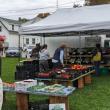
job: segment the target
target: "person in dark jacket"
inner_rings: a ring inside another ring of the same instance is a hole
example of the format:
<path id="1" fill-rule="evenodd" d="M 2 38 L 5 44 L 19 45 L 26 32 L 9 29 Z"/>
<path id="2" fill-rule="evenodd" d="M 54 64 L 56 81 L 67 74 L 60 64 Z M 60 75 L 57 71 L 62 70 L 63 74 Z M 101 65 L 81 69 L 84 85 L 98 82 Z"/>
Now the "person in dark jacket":
<path id="1" fill-rule="evenodd" d="M 39 42 L 37 45 L 36 43 L 36 47 L 32 49 L 32 51 L 31 58 L 34 59 L 38 60 L 39 58 L 39 52 L 41 47 Z"/>
<path id="2" fill-rule="evenodd" d="M 102 59 L 102 51 L 100 45 L 101 44 L 96 44 L 96 47 L 93 51 L 92 59 L 96 73 L 96 76 L 99 76 L 100 74 L 100 70 L 99 72 L 100 68 L 100 63 Z"/>
<path id="3" fill-rule="evenodd" d="M 67 45 L 63 44 L 58 48 L 56 49 L 52 60 L 53 66 L 53 68 L 61 67 L 64 66 L 64 49 L 67 47 L 65 46 Z"/>

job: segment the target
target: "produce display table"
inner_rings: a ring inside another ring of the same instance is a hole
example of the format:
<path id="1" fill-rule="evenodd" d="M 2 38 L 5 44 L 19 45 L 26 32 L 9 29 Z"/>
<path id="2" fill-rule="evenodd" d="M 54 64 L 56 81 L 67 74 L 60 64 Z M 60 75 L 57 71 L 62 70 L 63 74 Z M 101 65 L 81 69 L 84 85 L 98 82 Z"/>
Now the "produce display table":
<path id="1" fill-rule="evenodd" d="M 49 96 L 49 104 L 57 104 L 64 103 L 66 108 L 66 110 L 69 110 L 69 101 L 68 96 L 76 89 L 72 87 L 70 88 L 65 87 L 61 89 L 64 91 L 67 91 L 63 93 L 58 92 L 60 93 L 55 93 L 57 92 L 53 93 L 48 92 L 36 91 L 32 91 L 28 90 L 24 92 L 22 91 L 16 91 L 12 89 L 8 89 L 10 88 L 6 89 L 4 87 L 4 91 L 5 93 L 8 92 L 16 93 L 16 100 L 17 106 L 17 110 L 28 110 L 29 95 L 32 94 L 36 95 L 40 95 L 45 96 L 43 95 Z"/>
<path id="2" fill-rule="evenodd" d="M 93 70 L 89 72 L 74 79 L 72 81 L 78 80 L 78 88 L 83 88 L 84 86 L 84 84 L 91 84 L 92 78 L 91 79 L 91 74 L 95 72 L 95 70 Z"/>
<path id="3" fill-rule="evenodd" d="M 73 86 L 73 82 L 77 80 L 78 82 L 78 88 L 83 88 L 84 86 L 84 84 L 91 84 L 92 78 L 91 79 L 91 74 L 95 72 L 95 70 L 91 70 L 93 71 L 90 71 L 84 74 L 82 74 L 76 78 L 72 79 L 67 79 L 69 80 L 65 79 L 56 79 L 46 78 L 48 79 L 44 78 L 36 78 L 36 80 L 41 81 L 49 81 L 54 83 L 55 84 L 60 83 L 58 82 L 62 83 L 60 82 L 66 82 L 66 86 Z"/>

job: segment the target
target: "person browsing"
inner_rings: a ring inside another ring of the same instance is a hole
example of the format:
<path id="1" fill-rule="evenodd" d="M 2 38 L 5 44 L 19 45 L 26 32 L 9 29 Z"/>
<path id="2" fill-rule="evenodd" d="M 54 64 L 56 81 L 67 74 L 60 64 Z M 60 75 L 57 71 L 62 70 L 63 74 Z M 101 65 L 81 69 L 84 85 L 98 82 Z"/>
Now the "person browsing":
<path id="1" fill-rule="evenodd" d="M 67 47 L 65 46 L 67 45 L 63 44 L 58 48 L 56 49 L 54 54 L 53 57 L 52 61 L 54 69 L 55 68 L 64 66 L 64 49 Z"/>
<path id="2" fill-rule="evenodd" d="M 96 44 L 96 47 L 93 51 L 92 59 L 96 73 L 96 76 L 99 76 L 100 74 L 100 63 L 102 59 L 102 51 L 100 45 L 101 44 Z"/>
<path id="3" fill-rule="evenodd" d="M 40 59 L 39 60 L 40 72 L 44 71 L 48 71 L 49 67 L 48 62 L 49 57 L 50 59 L 50 55 L 47 49 L 47 44 L 44 44 L 39 52 Z"/>

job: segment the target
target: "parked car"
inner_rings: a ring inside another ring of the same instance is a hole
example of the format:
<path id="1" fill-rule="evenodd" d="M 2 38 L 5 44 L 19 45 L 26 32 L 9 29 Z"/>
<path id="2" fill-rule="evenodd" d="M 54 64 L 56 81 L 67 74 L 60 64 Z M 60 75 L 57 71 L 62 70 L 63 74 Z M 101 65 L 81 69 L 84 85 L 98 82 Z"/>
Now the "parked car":
<path id="1" fill-rule="evenodd" d="M 6 57 L 19 57 L 20 55 L 20 54 L 21 48 L 20 51 L 18 47 L 9 47 L 6 51 Z"/>

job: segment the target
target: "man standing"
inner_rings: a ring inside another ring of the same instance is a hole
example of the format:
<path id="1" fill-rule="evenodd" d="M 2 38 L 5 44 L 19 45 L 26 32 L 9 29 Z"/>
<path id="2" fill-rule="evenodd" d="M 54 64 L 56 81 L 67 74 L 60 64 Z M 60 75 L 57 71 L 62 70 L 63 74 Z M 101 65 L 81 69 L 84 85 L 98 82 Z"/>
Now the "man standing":
<path id="1" fill-rule="evenodd" d="M 64 68 L 64 49 L 67 47 L 65 46 L 67 45 L 63 44 L 58 48 L 56 49 L 52 60 L 53 66 L 54 68 L 61 67 L 63 66 Z"/>

